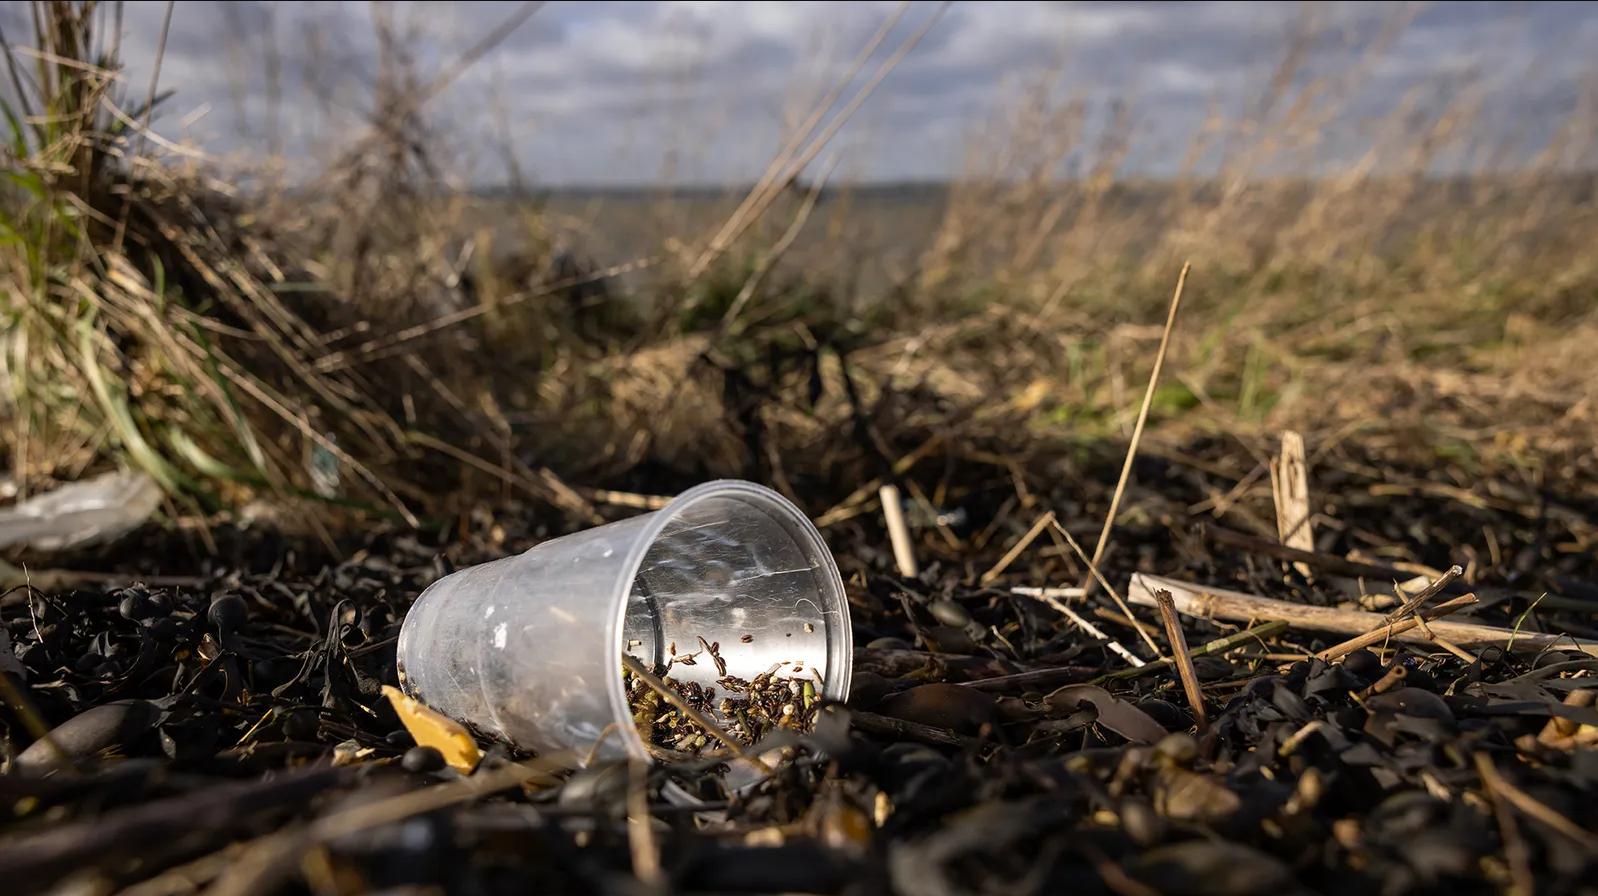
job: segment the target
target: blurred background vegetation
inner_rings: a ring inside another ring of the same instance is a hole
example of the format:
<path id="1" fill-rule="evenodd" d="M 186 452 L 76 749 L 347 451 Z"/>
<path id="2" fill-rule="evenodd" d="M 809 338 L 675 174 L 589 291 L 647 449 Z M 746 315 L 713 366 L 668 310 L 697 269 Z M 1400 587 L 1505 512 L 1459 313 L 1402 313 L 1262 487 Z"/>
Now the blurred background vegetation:
<path id="1" fill-rule="evenodd" d="M 1341 162 L 1329 167 L 1321 147 L 1358 79 L 1392 42 L 1382 37 L 1328 74 L 1308 65 L 1308 46 L 1326 39 L 1313 8 L 1283 38 L 1271 76 L 1250 88 L 1249 116 L 1212 117 L 1171 177 L 1138 176 L 1125 163 L 1141 139 L 1135 99 L 1099 106 L 1045 72 L 970 139 L 967 169 L 946 183 L 858 183 L 834 170 L 835 131 L 937 22 L 932 4 L 905 4 L 914 21 L 805 111 L 755 185 L 559 189 L 513 176 L 503 188 L 474 187 L 448 170 L 460 147 L 429 119 L 438 90 L 539 9 L 523 5 L 459 58 L 424 67 L 381 3 L 371 21 L 379 56 L 361 124 L 309 172 L 270 157 L 227 163 L 148 127 L 179 96 L 120 76 L 121 3 L 16 3 L 6 31 L 4 186 L 0 188 L 0 415 L 10 493 L 21 497 L 114 466 L 146 470 L 169 494 L 168 515 L 225 520 L 261 503 L 314 505 L 316 521 L 445 519 L 483 501 L 527 500 L 553 506 L 574 523 L 592 522 L 617 490 L 658 496 L 715 475 L 762 479 L 813 508 L 852 490 L 934 436 L 974 463 L 1124 444 L 1135 420 L 1178 269 L 1194 265 L 1146 443 L 1160 451 L 1221 437 L 1249 449 L 1288 427 L 1303 431 L 1313 451 L 1349 440 L 1397 465 L 1443 471 L 1460 486 L 1498 469 L 1545 487 L 1585 490 L 1593 475 L 1598 218 L 1594 213 L 1598 68 L 1555 126 L 1513 133 L 1514 153 L 1472 121 L 1494 113 L 1467 81 L 1447 80 L 1403 99 L 1386 118 L 1337 135 Z"/>

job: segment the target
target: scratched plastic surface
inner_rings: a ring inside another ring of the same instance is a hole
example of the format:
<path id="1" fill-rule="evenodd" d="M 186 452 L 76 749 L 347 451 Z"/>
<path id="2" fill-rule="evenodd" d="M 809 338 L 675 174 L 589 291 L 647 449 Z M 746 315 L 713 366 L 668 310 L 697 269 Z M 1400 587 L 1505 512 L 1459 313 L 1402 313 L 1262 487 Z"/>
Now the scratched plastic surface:
<path id="1" fill-rule="evenodd" d="M 791 503 L 768 489 L 747 482 L 718 480 L 685 492 L 661 510 L 546 542 L 522 554 L 464 569 L 437 581 L 422 594 L 404 622 L 397 648 L 403 686 L 414 697 L 481 732 L 531 750 L 591 749 L 609 728 L 595 755 L 602 759 L 647 755 L 631 721 L 622 687 L 620 654 L 625 650 L 648 664 L 663 663 L 672 655 L 699 653 L 692 665 L 673 665 L 672 677 L 713 686 L 722 673 L 700 644 L 716 644 L 728 674 L 747 679 L 775 668 L 777 675 L 821 682 L 818 690 L 830 700 L 848 698 L 852 641 L 847 605 L 835 563 L 816 529 Z"/>

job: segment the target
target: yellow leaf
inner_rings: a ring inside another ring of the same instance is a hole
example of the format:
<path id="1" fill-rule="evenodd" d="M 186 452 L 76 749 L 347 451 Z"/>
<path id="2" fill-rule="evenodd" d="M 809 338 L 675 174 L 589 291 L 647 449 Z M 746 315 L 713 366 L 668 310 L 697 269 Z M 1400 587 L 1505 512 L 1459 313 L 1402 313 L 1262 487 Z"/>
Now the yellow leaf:
<path id="1" fill-rule="evenodd" d="M 482 754 L 475 740 L 462 725 L 404 694 L 399 689 L 385 685 L 383 690 L 404 725 L 419 746 L 429 746 L 438 750 L 448 765 L 463 774 L 470 774 L 481 760 Z"/>

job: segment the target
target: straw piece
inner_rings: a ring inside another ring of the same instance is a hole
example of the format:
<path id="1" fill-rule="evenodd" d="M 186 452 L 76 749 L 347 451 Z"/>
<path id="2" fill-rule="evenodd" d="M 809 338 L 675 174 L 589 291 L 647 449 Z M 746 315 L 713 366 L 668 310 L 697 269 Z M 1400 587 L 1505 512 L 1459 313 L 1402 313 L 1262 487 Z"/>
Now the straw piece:
<path id="1" fill-rule="evenodd" d="M 1012 593 L 1041 600 L 1047 604 L 1091 636 L 1105 643 L 1107 648 L 1119 655 L 1134 667 L 1144 667 L 1145 662 L 1059 600 L 1054 592 L 1076 592 L 1079 596 L 1082 589 L 1011 588 Z"/>
<path id="2" fill-rule="evenodd" d="M 1134 604 L 1154 607 L 1153 590 L 1163 588 L 1172 591 L 1178 611 L 1186 615 L 1244 621 L 1263 619 L 1282 620 L 1304 629 L 1351 635 L 1365 634 L 1381 628 L 1384 634 L 1391 632 L 1394 640 L 1409 643 L 1431 643 L 1424 633 L 1408 629 L 1400 630 L 1402 622 L 1387 630 L 1384 617 L 1374 613 L 1303 605 L 1207 586 L 1197 586 L 1175 580 L 1138 573 L 1132 576 L 1129 597 Z M 1466 647 L 1504 646 L 1512 644 L 1534 650 L 1571 648 L 1598 657 L 1598 641 L 1578 638 L 1565 634 L 1528 632 L 1470 623 L 1440 621 L 1429 624 L 1434 634 Z"/>
<path id="3" fill-rule="evenodd" d="M 1013 547 L 991 568 L 981 577 L 980 582 L 985 585 L 999 576 L 1037 537 L 1054 519 L 1054 511 L 1047 511 L 1035 521 L 1033 525 Z"/>
<path id="4" fill-rule="evenodd" d="M 1163 589 L 1156 592 L 1155 596 L 1170 645 L 1173 659 L 1180 675 L 1190 705 L 1194 713 L 1197 730 L 1201 733 L 1207 728 L 1208 720 L 1203 701 L 1203 695 L 1171 593 Z"/>
<path id="5" fill-rule="evenodd" d="M 891 484 L 885 484 L 878 490 L 891 541 L 899 574 L 904 578 L 911 579 L 918 577 L 918 569 L 912 548 L 910 532 L 903 516 L 899 493 L 897 487 Z"/>
<path id="6" fill-rule="evenodd" d="M 622 662 L 632 673 L 646 683 L 671 705 L 724 744 L 736 755 L 754 762 L 764 772 L 769 773 L 773 770 L 757 757 L 747 756 L 742 746 L 722 729 L 716 722 L 694 708 L 675 690 L 654 674 L 639 660 L 630 654 L 622 653 Z"/>

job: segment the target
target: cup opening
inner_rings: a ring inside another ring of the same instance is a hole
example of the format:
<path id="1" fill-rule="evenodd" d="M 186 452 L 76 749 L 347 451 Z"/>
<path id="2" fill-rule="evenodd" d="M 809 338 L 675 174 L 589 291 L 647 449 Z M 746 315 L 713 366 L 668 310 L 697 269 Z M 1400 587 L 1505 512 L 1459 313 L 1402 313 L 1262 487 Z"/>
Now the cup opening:
<path id="1" fill-rule="evenodd" d="M 613 643 L 657 675 L 663 675 L 693 705 L 744 746 L 785 720 L 790 726 L 823 699 L 846 700 L 850 684 L 852 633 L 840 575 L 818 531 L 796 507 L 773 491 L 750 483 L 720 480 L 690 489 L 659 511 L 633 549 L 618 587 Z M 640 758 L 651 757 L 645 737 L 659 750 L 689 753 L 718 751 L 722 745 L 660 700 L 645 682 L 625 680 L 619 656 L 610 680 L 611 700 L 628 753 Z M 728 777 L 743 778 L 759 774 L 751 770 Z"/>

